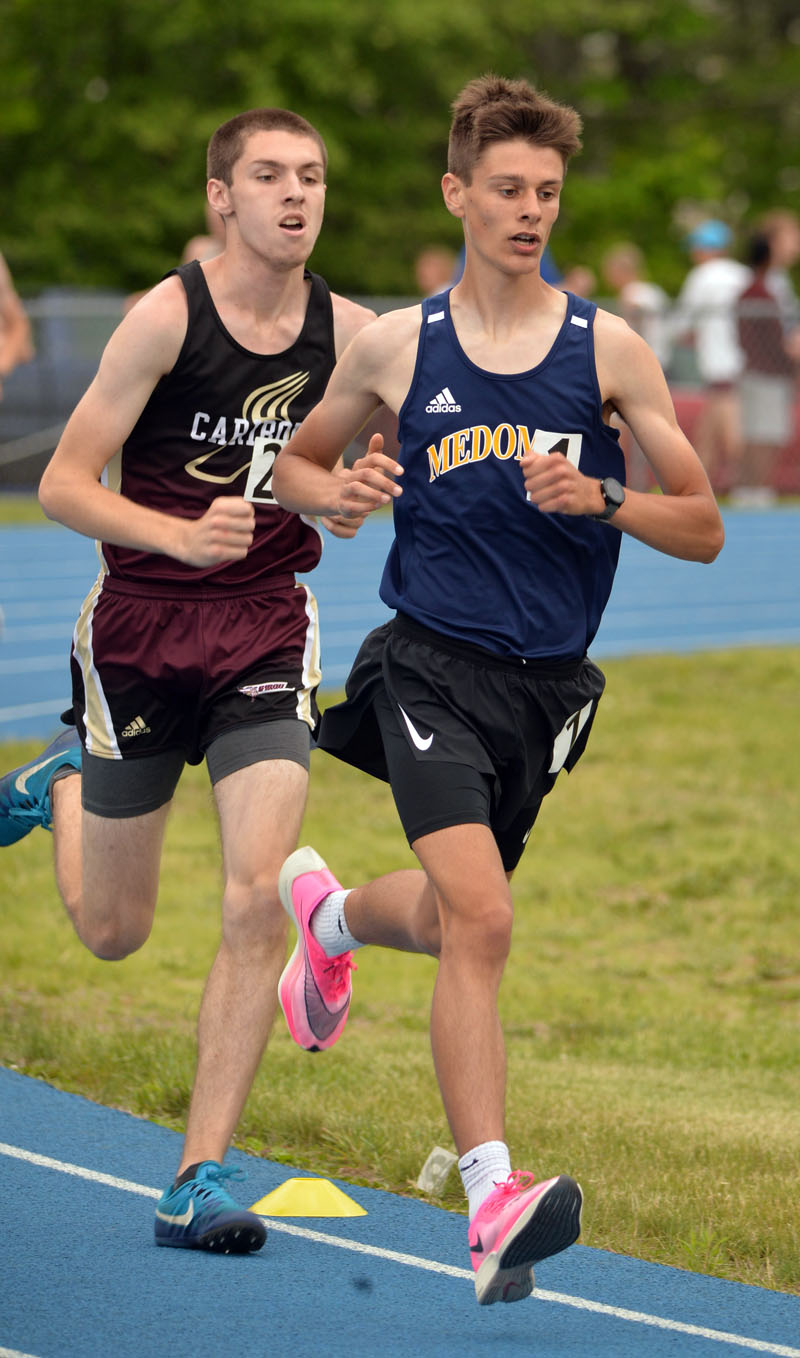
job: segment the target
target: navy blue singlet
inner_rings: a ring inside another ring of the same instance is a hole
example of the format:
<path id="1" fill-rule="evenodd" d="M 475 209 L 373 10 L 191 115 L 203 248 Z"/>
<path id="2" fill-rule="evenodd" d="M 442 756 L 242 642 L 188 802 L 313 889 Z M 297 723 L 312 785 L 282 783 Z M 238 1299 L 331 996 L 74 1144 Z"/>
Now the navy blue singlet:
<path id="1" fill-rule="evenodd" d="M 385 603 L 439 633 L 465 640 L 496 653 L 531 658 L 573 658 L 583 656 L 596 632 L 614 580 L 621 534 L 614 526 L 585 517 L 543 513 L 527 500 L 519 460 L 529 447 L 540 454 L 563 453 L 587 476 L 624 478 L 624 460 L 616 432 L 603 423 L 594 356 L 593 326 L 595 305 L 568 293 L 566 317 L 549 353 L 538 366 L 519 374 L 497 376 L 472 364 L 457 340 L 446 292 L 424 301 L 415 373 L 399 417 L 403 495 L 394 501 L 395 539 L 385 565 L 380 592 Z"/>

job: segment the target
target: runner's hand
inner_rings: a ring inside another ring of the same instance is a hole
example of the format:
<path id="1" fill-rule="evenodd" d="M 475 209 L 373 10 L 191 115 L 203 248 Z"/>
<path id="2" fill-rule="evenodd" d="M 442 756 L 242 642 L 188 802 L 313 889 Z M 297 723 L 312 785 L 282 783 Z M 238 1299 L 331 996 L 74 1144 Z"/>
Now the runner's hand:
<path id="1" fill-rule="evenodd" d="M 346 518 L 342 516 L 321 516 L 321 523 L 334 537 L 345 539 L 352 539 L 365 520 L 366 514 L 359 517 Z"/>
<path id="2" fill-rule="evenodd" d="M 205 567 L 245 558 L 252 544 L 255 524 L 255 512 L 252 504 L 240 497 L 222 496 L 214 499 L 206 512 L 198 520 L 182 521 L 181 527 L 184 537 L 180 551 L 175 555 L 187 564 L 199 567 Z"/>
<path id="3" fill-rule="evenodd" d="M 389 503 L 393 497 L 399 496 L 403 491 L 394 478 L 403 474 L 403 467 L 392 458 L 383 453 L 383 436 L 375 433 L 370 440 L 366 454 L 356 460 L 352 467 L 343 469 L 337 473 L 342 483 L 340 495 L 338 519 L 362 521 L 366 514 Z"/>
<path id="4" fill-rule="evenodd" d="M 597 503 L 597 481 L 585 476 L 561 453 L 548 454 L 530 453 L 523 457 L 520 464 L 523 476 L 523 483 L 529 500 L 543 512 L 576 515 L 584 515 L 599 511 L 602 506 Z"/>

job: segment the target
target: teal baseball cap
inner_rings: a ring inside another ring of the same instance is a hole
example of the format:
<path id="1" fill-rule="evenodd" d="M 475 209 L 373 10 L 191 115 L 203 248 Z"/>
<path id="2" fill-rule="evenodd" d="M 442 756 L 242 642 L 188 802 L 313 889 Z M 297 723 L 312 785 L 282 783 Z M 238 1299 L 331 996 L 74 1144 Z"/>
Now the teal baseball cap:
<path id="1" fill-rule="evenodd" d="M 733 233 L 727 224 L 719 220 L 709 219 L 699 224 L 686 236 L 686 244 L 691 249 L 707 249 L 714 250 L 727 248 L 732 243 Z"/>

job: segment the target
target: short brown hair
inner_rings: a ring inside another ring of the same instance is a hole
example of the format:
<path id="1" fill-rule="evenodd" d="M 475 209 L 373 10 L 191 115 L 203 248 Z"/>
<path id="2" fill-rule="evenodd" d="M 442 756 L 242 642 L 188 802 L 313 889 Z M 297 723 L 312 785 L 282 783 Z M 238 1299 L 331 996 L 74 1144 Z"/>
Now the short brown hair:
<path id="1" fill-rule="evenodd" d="M 581 148 L 582 121 L 576 110 L 554 101 L 524 80 L 510 80 L 489 73 L 470 82 L 451 105 L 453 114 L 448 149 L 448 171 L 469 184 L 476 164 L 490 143 L 520 138 L 538 146 L 550 147 L 561 154 L 565 167 L 569 158 Z"/>
<path id="2" fill-rule="evenodd" d="M 207 178 L 220 180 L 231 185 L 234 166 L 242 154 L 246 139 L 253 133 L 259 131 L 283 130 L 313 139 L 319 148 L 324 171 L 327 171 L 327 151 L 322 136 L 306 119 L 291 111 L 278 108 L 259 108 L 240 113 L 221 125 L 212 135 L 207 152 Z"/>

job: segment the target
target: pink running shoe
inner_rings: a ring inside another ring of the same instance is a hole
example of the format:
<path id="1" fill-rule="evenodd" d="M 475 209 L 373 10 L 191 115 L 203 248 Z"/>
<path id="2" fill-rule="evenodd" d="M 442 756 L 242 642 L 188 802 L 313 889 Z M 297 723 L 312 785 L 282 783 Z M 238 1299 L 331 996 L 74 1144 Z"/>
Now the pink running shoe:
<path id="1" fill-rule="evenodd" d="M 278 989 L 279 999 L 292 1037 L 298 1045 L 310 1052 L 330 1048 L 338 1039 L 346 1023 L 352 992 L 350 972 L 355 969 L 350 951 L 329 958 L 311 933 L 310 922 L 314 911 L 329 893 L 342 889 L 314 848 L 307 846 L 296 850 L 284 863 L 279 874 L 279 893 L 283 906 L 295 924 L 298 934 L 297 944 L 281 976 Z"/>
<path id="2" fill-rule="evenodd" d="M 468 1235 L 478 1303 L 482 1305 L 520 1300 L 530 1295 L 534 1287 L 533 1264 L 562 1251 L 578 1239 L 581 1227 L 582 1190 L 573 1179 L 564 1175 L 536 1184 L 529 1172 L 513 1171 L 505 1182 L 497 1186 L 479 1209 L 469 1227 Z"/>

